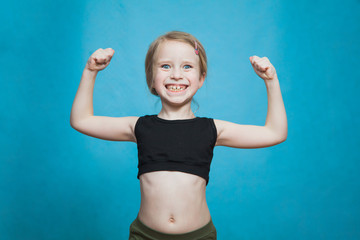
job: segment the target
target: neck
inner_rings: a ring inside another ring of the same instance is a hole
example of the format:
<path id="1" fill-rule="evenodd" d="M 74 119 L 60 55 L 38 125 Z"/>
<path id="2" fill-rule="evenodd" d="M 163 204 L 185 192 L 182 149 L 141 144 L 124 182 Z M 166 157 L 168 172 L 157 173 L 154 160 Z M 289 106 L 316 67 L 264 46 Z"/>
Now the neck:
<path id="1" fill-rule="evenodd" d="M 187 103 L 187 104 L 179 106 L 173 105 L 169 105 L 162 103 L 162 108 L 158 115 L 159 118 L 167 119 L 168 120 L 187 119 L 195 118 L 195 116 L 191 109 L 191 102 Z"/>

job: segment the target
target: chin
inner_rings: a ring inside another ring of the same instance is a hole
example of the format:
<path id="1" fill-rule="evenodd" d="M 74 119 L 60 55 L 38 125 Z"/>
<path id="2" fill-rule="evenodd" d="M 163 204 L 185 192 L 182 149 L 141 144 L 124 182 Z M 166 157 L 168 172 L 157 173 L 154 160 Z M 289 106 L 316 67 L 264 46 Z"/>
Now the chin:
<path id="1" fill-rule="evenodd" d="M 182 99 L 171 99 L 160 97 L 162 102 L 167 104 L 168 105 L 180 107 L 179 106 L 185 105 L 192 101 L 192 97 L 191 99 L 185 98 L 187 99 L 180 98 Z"/>

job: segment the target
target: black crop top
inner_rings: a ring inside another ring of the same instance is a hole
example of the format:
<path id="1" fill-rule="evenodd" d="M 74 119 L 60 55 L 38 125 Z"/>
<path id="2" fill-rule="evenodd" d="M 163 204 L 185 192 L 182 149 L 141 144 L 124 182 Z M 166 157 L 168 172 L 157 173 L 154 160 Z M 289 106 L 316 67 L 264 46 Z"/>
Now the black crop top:
<path id="1" fill-rule="evenodd" d="M 139 118 L 135 126 L 135 135 L 137 140 L 138 156 L 138 179 L 141 174 L 154 171 L 178 171 L 197 175 L 205 179 L 208 185 L 210 166 L 213 156 L 213 149 L 215 145 L 217 137 L 217 133 L 213 118 L 197 117 L 192 119 L 174 120 L 167 120 L 157 117 L 157 115 L 147 115 Z"/>

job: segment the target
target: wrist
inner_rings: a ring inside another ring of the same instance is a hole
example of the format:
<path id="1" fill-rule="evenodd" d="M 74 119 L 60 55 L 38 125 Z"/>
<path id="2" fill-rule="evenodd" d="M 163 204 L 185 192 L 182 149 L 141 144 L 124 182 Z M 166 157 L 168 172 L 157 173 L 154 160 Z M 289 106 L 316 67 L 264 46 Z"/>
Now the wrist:
<path id="1" fill-rule="evenodd" d="M 274 78 L 266 80 L 264 80 L 266 87 L 270 87 L 277 86 L 279 85 L 279 81 L 277 76 L 275 74 Z"/>
<path id="2" fill-rule="evenodd" d="M 95 75 L 96 76 L 98 72 L 98 70 L 90 69 L 86 64 L 86 67 L 84 69 L 84 73 L 90 75 Z"/>

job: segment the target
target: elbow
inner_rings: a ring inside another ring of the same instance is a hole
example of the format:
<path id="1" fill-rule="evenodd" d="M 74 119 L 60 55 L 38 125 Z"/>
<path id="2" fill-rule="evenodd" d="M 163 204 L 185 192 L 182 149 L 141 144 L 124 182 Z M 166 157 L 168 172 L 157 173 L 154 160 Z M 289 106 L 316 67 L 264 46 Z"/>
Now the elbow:
<path id="1" fill-rule="evenodd" d="M 286 135 L 280 136 L 278 139 L 278 144 L 279 144 L 286 141 L 287 137 L 287 133 Z"/>
<path id="2" fill-rule="evenodd" d="M 82 120 L 78 117 L 76 117 L 73 115 L 71 115 L 70 118 L 70 126 L 74 129 L 78 131 L 78 130 L 81 125 L 82 124 L 80 124 Z"/>
<path id="3" fill-rule="evenodd" d="M 74 129 L 76 130 L 77 128 L 75 124 L 71 121 L 70 122 L 70 126 Z"/>
<path id="4" fill-rule="evenodd" d="M 281 143 L 286 141 L 288 133 L 287 128 L 283 129 L 283 130 L 278 132 L 277 135 L 278 144 L 279 143 Z"/>
<path id="5" fill-rule="evenodd" d="M 273 145 L 276 145 L 286 141 L 287 137 L 287 130 L 285 131 L 281 131 L 275 132 L 277 131 L 271 131 L 271 142 L 273 142 Z"/>
<path id="6" fill-rule="evenodd" d="M 272 137 L 272 140 L 273 144 L 271 145 L 276 145 L 286 141 L 287 137 L 287 133 L 281 134 L 276 134 L 274 133 Z"/>
<path id="7" fill-rule="evenodd" d="M 78 121 L 74 121 L 71 117 L 70 119 L 70 125 L 73 129 L 78 130 L 78 124 L 79 126 Z"/>

